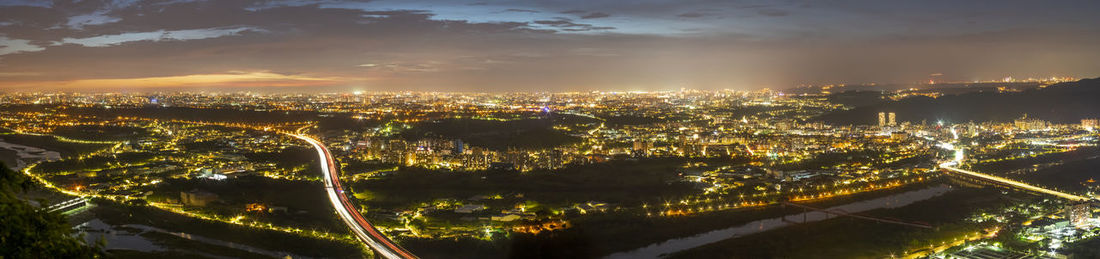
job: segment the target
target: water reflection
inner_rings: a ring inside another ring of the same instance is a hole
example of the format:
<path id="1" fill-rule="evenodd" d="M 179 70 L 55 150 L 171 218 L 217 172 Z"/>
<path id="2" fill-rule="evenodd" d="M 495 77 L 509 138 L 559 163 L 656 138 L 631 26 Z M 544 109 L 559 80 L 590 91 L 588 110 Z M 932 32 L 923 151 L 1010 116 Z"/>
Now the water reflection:
<path id="1" fill-rule="evenodd" d="M 230 242 L 179 232 L 174 232 L 154 227 L 144 225 L 128 224 L 117 226 L 110 225 L 98 219 L 93 219 L 74 227 L 84 234 L 84 241 L 91 244 L 103 239 L 106 243 L 105 250 L 130 250 L 144 252 L 175 251 L 169 247 L 166 247 L 140 235 L 147 232 L 153 232 L 166 234 L 201 243 L 226 247 L 266 256 L 282 258 L 310 258 L 285 252 L 267 250 L 246 245 Z M 184 251 L 182 252 L 199 254 L 206 257 L 223 258 L 229 258 L 193 251 Z"/>
<path id="2" fill-rule="evenodd" d="M 78 225 L 74 227 L 84 234 L 84 239 L 87 243 L 91 244 L 103 239 L 106 243 L 105 249 L 110 250 L 131 250 L 145 252 L 150 252 L 165 251 L 169 250 L 139 235 L 140 233 L 135 232 L 124 229 L 118 229 L 97 219 L 92 220 Z"/>
<path id="3" fill-rule="evenodd" d="M 4 142 L 0 138 L 0 149 L 6 149 L 14 152 L 14 157 L 3 158 L 6 162 L 7 166 L 14 171 L 19 171 L 28 165 L 38 161 L 53 161 L 61 159 L 61 156 L 59 152 L 47 150 L 41 148 L 15 144 Z"/>

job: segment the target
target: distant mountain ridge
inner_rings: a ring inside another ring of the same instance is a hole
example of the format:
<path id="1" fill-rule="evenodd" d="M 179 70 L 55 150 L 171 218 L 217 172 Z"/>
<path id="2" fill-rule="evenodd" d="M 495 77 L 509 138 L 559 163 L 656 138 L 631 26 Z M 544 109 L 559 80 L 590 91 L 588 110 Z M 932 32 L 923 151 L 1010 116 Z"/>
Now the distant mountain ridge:
<path id="1" fill-rule="evenodd" d="M 1077 123 L 1084 118 L 1100 118 L 1100 78 L 1095 78 L 1056 84 L 1044 88 L 1034 89 L 1013 93 L 983 92 L 944 96 L 939 98 L 921 97 L 912 97 L 897 101 L 885 101 L 857 107 L 853 109 L 830 113 L 811 119 L 836 125 L 876 124 L 878 112 L 895 112 L 899 122 L 906 121 L 917 123 L 924 121 L 931 123 L 938 121 L 955 122 L 1011 121 L 1025 114 L 1029 117 L 1059 123 Z"/>

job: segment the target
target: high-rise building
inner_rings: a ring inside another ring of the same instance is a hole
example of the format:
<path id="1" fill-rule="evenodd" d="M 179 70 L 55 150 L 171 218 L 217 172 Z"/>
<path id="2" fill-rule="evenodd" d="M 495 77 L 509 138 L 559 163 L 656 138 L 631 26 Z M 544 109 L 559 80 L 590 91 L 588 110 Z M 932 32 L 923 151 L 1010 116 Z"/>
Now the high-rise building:
<path id="1" fill-rule="evenodd" d="M 1082 119 L 1081 121 L 1081 125 L 1083 128 L 1090 129 L 1096 129 L 1100 128 L 1100 119 L 1094 119 Z"/>
<path id="2" fill-rule="evenodd" d="M 878 125 L 879 127 L 883 127 L 886 126 L 886 116 L 885 112 L 879 112 L 878 115 Z"/>
<path id="3" fill-rule="evenodd" d="M 465 149 L 465 145 L 463 141 L 460 139 L 455 139 L 453 143 L 454 147 L 454 151 L 453 151 L 456 155 L 460 155 L 464 153 Z"/>
<path id="4" fill-rule="evenodd" d="M 645 140 L 637 139 L 633 142 L 633 146 L 632 150 L 635 155 L 648 155 L 652 144 Z"/>
<path id="5" fill-rule="evenodd" d="M 1084 202 L 1071 204 L 1066 206 L 1065 210 L 1068 214 L 1067 217 L 1069 220 L 1071 225 L 1079 229 L 1084 229 L 1089 227 L 1089 221 L 1091 217 L 1091 210 L 1088 203 Z"/>
<path id="6" fill-rule="evenodd" d="M 1048 127 L 1048 123 L 1045 121 L 1026 117 L 1028 116 L 1025 114 L 1021 118 L 1014 120 L 1014 126 L 1019 130 L 1040 130 L 1044 129 Z"/>
<path id="7" fill-rule="evenodd" d="M 896 126 L 897 124 L 895 118 L 895 114 L 894 112 L 890 112 L 888 115 L 888 125 L 891 126 Z"/>
<path id="8" fill-rule="evenodd" d="M 416 153 L 414 152 L 408 152 L 404 154 L 404 161 L 406 166 L 412 166 L 416 164 L 417 158 Z"/>

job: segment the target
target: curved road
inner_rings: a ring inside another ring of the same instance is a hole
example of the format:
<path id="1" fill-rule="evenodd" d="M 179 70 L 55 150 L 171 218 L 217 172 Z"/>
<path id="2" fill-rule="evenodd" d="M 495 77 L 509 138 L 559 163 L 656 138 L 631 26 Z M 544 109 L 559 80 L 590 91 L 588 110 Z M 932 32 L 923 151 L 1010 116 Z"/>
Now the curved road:
<path id="1" fill-rule="evenodd" d="M 339 216 L 351 229 L 354 234 L 378 254 L 390 259 L 405 258 L 418 258 L 393 242 L 362 217 L 358 210 L 350 202 L 343 190 L 337 177 L 338 170 L 333 158 L 327 148 L 319 141 L 309 136 L 298 134 L 288 134 L 292 136 L 310 143 L 318 152 L 326 190 L 331 203 Z"/>

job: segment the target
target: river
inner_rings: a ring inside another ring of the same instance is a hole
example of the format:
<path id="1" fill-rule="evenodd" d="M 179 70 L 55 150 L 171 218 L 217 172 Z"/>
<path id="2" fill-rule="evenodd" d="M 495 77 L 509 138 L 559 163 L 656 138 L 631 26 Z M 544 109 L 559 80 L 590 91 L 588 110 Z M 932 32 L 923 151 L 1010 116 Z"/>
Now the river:
<path id="1" fill-rule="evenodd" d="M 106 245 L 105 250 L 131 250 L 145 252 L 170 251 L 176 251 L 196 254 L 208 257 L 219 258 L 227 258 L 227 257 L 203 253 L 198 251 L 174 249 L 163 245 L 159 241 L 150 240 L 140 234 L 147 232 L 154 232 L 166 234 L 205 244 L 221 246 L 275 258 L 310 258 L 304 256 L 278 251 L 273 251 L 236 243 L 224 241 L 180 232 L 175 232 L 145 225 L 133 224 L 128 224 L 117 226 L 107 224 L 98 219 L 97 218 L 74 227 L 84 234 L 84 238 L 87 243 L 93 244 L 98 240 L 103 239 Z"/>
<path id="2" fill-rule="evenodd" d="M 10 159 L 5 159 L 3 160 L 13 161 L 16 163 L 7 165 L 11 170 L 20 171 L 29 164 L 42 160 L 49 161 L 59 160 L 61 156 L 59 152 L 47 150 L 40 148 L 3 142 L 0 138 L 0 149 L 6 149 L 15 152 L 15 156 Z"/>
<path id="3" fill-rule="evenodd" d="M 805 218 L 806 222 L 814 222 L 837 217 L 823 212 L 806 212 L 808 213 L 791 214 L 786 216 L 753 221 L 740 226 L 715 230 L 688 237 L 667 240 L 634 250 L 612 254 L 606 258 L 615 259 L 659 258 L 673 253 L 687 250 L 728 239 L 776 229 L 794 224 L 784 220 L 785 217 L 790 221 L 796 221 L 800 222 Z M 901 193 L 879 198 L 855 202 L 828 208 L 825 210 L 841 210 L 851 213 L 855 213 L 884 208 L 897 208 L 906 206 L 916 202 L 942 195 L 952 190 L 947 184 L 933 187 Z"/>

